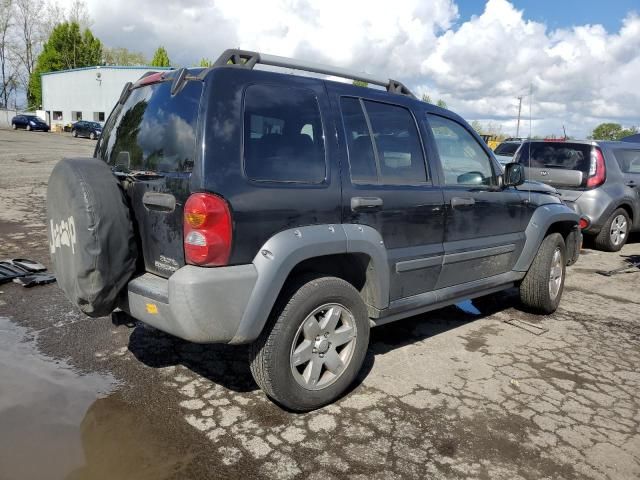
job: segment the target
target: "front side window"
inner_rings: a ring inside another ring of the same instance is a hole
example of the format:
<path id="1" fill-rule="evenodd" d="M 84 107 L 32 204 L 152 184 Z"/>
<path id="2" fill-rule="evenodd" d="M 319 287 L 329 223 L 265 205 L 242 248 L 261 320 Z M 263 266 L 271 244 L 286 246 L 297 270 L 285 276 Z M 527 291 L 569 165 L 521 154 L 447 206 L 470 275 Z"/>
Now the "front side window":
<path id="1" fill-rule="evenodd" d="M 627 173 L 640 174 L 640 150 L 622 149 L 614 149 L 614 155 L 619 165 L 622 172 Z"/>
<path id="2" fill-rule="evenodd" d="M 467 129 L 458 123 L 450 119 L 428 113 L 428 121 L 436 143 L 444 174 L 444 184 L 449 185 L 490 185 L 494 183 L 492 166 L 490 158 Z"/>
<path id="3" fill-rule="evenodd" d="M 244 113 L 244 166 L 247 177 L 252 180 L 260 181 L 321 183 L 326 177 L 326 166 L 324 148 L 324 138 L 318 102 L 315 93 L 309 89 L 285 87 L 270 85 L 253 85 L 248 87 L 245 94 Z"/>

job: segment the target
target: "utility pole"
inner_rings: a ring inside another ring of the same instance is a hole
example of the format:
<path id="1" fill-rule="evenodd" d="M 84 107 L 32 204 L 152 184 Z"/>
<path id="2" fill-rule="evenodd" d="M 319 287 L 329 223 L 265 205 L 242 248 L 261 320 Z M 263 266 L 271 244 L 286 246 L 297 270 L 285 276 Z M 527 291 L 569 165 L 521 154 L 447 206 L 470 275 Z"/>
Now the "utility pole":
<path id="1" fill-rule="evenodd" d="M 517 125 L 516 138 L 519 138 L 519 130 L 520 124 L 521 110 L 523 95 L 517 97 L 517 98 L 519 101 L 518 116 L 517 121 Z"/>

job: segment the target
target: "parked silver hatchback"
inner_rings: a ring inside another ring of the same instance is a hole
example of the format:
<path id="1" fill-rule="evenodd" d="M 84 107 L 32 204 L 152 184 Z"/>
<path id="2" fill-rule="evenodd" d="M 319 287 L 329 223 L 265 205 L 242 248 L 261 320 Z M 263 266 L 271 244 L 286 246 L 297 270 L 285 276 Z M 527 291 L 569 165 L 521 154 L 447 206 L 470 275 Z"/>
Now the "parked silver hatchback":
<path id="1" fill-rule="evenodd" d="M 618 251 L 624 246 L 631 231 L 640 231 L 640 143 L 603 141 L 586 141 L 530 140 L 523 143 L 514 156 L 514 161 L 524 166 L 527 179 L 543 182 L 558 189 L 563 201 L 582 216 L 581 226 L 585 235 L 592 236 L 596 248 L 606 251 Z"/>

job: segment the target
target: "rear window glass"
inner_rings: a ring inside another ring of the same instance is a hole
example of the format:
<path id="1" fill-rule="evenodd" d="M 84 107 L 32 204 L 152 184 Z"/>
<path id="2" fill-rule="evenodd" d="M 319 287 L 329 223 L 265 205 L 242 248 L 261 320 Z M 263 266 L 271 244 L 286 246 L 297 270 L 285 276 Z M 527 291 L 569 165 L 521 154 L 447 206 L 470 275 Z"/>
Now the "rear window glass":
<path id="1" fill-rule="evenodd" d="M 513 156 L 517 150 L 521 143 L 501 143 L 495 150 L 494 152 L 496 155 L 509 156 Z"/>
<path id="2" fill-rule="evenodd" d="M 139 170 L 169 172 L 192 172 L 194 163 L 196 132 L 199 102 L 202 90 L 202 82 L 188 82 L 185 87 L 179 94 L 171 97 L 171 82 L 161 82 L 132 90 L 124 105 L 116 107 L 106 124 L 103 135 L 97 148 L 97 155 L 109 164 L 124 170 Z"/>
<path id="3" fill-rule="evenodd" d="M 624 149 L 617 149 L 613 151 L 616 159 L 619 165 L 621 170 L 625 173 L 629 173 L 640 174 L 640 150 Z"/>
<path id="4" fill-rule="evenodd" d="M 584 144 L 560 142 L 556 143 L 548 142 L 532 142 L 530 143 L 524 143 L 517 156 L 514 161 L 527 167 L 538 168 L 554 168 L 570 170 L 579 170 L 588 175 L 590 167 L 592 146 L 588 144 Z"/>
<path id="5" fill-rule="evenodd" d="M 326 167 L 324 151 L 324 139 L 318 102 L 314 92 L 308 89 L 266 85 L 252 85 L 246 89 L 244 108 L 244 166 L 247 177 L 253 180 L 262 181 L 320 183 L 326 178 Z"/>

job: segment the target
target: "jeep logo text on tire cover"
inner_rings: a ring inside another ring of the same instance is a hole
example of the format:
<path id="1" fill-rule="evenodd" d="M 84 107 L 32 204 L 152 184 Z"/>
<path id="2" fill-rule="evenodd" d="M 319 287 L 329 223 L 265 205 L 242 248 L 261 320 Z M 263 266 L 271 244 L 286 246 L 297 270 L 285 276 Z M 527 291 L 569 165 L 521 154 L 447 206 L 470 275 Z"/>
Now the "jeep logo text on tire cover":
<path id="1" fill-rule="evenodd" d="M 75 254 L 76 235 L 75 222 L 73 216 L 70 216 L 67 220 L 63 220 L 58 224 L 54 224 L 53 220 L 50 220 L 50 229 L 51 233 L 50 246 L 50 253 L 53 254 L 63 245 L 72 248 L 72 254 Z"/>

